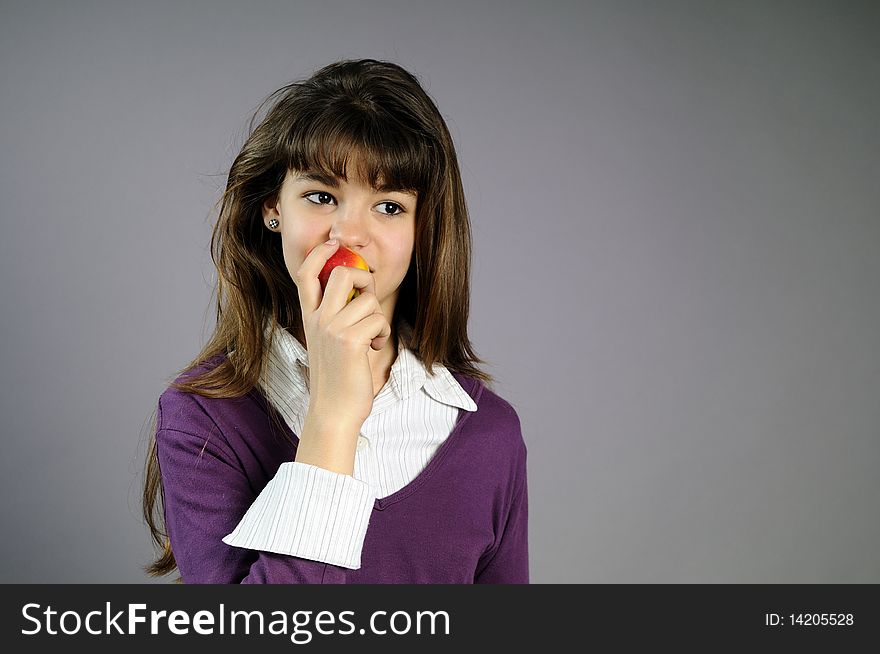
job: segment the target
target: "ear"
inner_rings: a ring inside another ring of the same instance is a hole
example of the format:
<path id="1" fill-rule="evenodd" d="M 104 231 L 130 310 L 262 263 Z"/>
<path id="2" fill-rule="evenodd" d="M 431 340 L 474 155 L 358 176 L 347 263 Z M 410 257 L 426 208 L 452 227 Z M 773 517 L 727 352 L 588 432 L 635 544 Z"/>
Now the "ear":
<path id="1" fill-rule="evenodd" d="M 264 221 L 267 221 L 272 218 L 280 218 L 279 205 L 277 197 L 272 197 L 263 202 L 262 208 L 262 213 Z"/>

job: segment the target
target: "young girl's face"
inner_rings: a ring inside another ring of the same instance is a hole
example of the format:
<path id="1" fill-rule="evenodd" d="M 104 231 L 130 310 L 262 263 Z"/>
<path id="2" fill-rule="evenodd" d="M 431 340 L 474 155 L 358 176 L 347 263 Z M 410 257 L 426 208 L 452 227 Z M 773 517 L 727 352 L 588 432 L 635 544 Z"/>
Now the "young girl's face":
<path id="1" fill-rule="evenodd" d="M 288 272 L 292 279 L 310 250 L 331 238 L 338 238 L 340 245 L 361 254 L 374 274 L 377 298 L 387 319 L 392 320 L 399 288 L 408 270 L 413 252 L 415 233 L 416 194 L 398 191 L 376 191 L 349 171 L 359 170 L 353 159 L 347 168 L 349 182 L 339 179 L 314 179 L 294 170 L 288 171 L 276 202 L 263 204 L 264 224 L 275 217 L 280 223 L 283 254 Z"/>

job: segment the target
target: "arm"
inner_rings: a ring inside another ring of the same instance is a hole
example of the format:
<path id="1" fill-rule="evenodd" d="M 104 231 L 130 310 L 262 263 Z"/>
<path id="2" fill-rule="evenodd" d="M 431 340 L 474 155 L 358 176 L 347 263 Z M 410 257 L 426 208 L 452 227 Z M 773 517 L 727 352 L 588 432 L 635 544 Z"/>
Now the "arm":
<path id="1" fill-rule="evenodd" d="M 359 569 L 361 565 L 361 551 L 376 498 L 376 494 L 368 484 L 347 474 L 332 471 L 315 465 L 295 461 L 282 463 L 275 475 L 251 505 L 232 533 L 224 536 L 223 542 L 236 547 L 280 553 L 332 564 L 350 569 Z"/>
<path id="2" fill-rule="evenodd" d="M 502 527 L 497 537 L 497 546 L 482 559 L 475 575 L 474 583 L 487 584 L 529 584 L 528 533 L 528 486 L 527 482 L 526 449 L 523 443 L 517 463 L 512 495 L 506 517 L 501 523 Z"/>
<path id="3" fill-rule="evenodd" d="M 166 525 L 172 547 L 184 583 L 346 583 L 347 568 L 338 565 L 291 555 L 278 551 L 259 551 L 242 547 L 234 547 L 224 542 L 225 536 L 242 538 L 234 533 L 239 522 L 258 498 L 232 450 L 215 428 L 207 437 L 169 428 L 157 430 L 157 453 L 162 477 Z M 271 490 L 274 478 L 265 490 Z"/>

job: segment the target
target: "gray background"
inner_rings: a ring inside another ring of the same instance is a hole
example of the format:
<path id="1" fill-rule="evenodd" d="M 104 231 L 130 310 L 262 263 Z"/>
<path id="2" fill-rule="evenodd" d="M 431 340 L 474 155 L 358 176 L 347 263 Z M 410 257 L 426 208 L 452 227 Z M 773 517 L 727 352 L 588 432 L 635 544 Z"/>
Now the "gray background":
<path id="1" fill-rule="evenodd" d="M 3 359 L 0 581 L 9 582 L 149 582 L 139 569 L 153 553 L 139 512 L 145 426 L 168 377 L 195 355 L 211 330 L 213 270 L 208 253 L 212 211 L 253 109 L 271 90 L 344 56 L 392 59 L 418 75 L 443 112 L 458 149 L 475 235 L 471 338 L 499 381 L 495 389 L 518 409 L 529 451 L 531 569 L 533 582 L 880 582 L 880 354 L 878 160 L 880 101 L 880 10 L 872 2 L 323 2 L 4 2 L 0 11 L 0 289 Z"/>

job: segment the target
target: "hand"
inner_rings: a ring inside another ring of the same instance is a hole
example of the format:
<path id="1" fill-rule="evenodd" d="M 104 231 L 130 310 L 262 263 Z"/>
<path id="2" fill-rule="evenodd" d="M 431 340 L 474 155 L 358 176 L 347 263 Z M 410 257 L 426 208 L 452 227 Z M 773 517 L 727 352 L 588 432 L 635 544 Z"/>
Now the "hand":
<path id="1" fill-rule="evenodd" d="M 309 361 L 310 403 L 309 412 L 320 424 L 333 425 L 337 430 L 348 426 L 356 432 L 371 413 L 373 400 L 373 378 L 368 356 L 368 348 L 381 351 L 391 334 L 391 326 L 383 313 L 376 294 L 374 275 L 368 271 L 340 265 L 332 270 L 323 295 L 318 276 L 326 262 L 340 245 L 325 243 L 312 249 L 295 275 L 301 309 Z M 361 293 L 349 303 L 345 302 L 354 287 Z"/>

